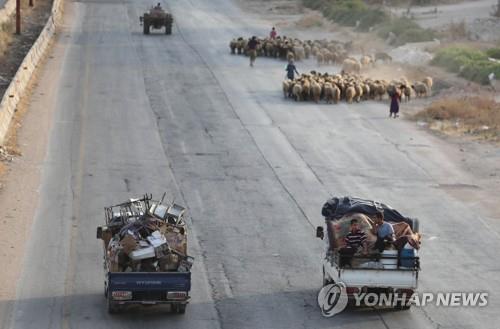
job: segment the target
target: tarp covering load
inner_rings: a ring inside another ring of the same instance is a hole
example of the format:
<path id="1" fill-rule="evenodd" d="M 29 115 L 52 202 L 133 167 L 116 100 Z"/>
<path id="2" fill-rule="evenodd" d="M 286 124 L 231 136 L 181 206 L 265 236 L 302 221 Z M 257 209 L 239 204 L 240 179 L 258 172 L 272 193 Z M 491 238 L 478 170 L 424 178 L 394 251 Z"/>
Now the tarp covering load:
<path id="1" fill-rule="evenodd" d="M 351 220 L 355 219 L 360 230 L 366 234 L 366 240 L 371 250 L 377 238 L 375 219 L 379 213 L 382 213 L 385 221 L 392 225 L 394 232 L 394 240 L 391 246 L 397 249 L 403 248 L 407 242 L 417 249 L 420 247 L 420 243 L 421 237 L 419 233 L 419 224 L 418 219 L 404 216 L 396 210 L 389 206 L 379 202 L 347 196 L 345 197 L 335 197 L 328 200 L 324 205 L 322 209 L 322 214 L 325 218 L 329 245 L 332 250 L 345 247 L 345 239 L 351 228 Z"/>
<path id="2" fill-rule="evenodd" d="M 404 216 L 398 212 L 398 211 L 387 205 L 379 202 L 368 200 L 347 196 L 343 197 L 335 197 L 328 200 L 324 205 L 322 209 L 322 214 L 326 219 L 335 220 L 342 218 L 346 214 L 360 213 L 371 217 L 380 212 L 382 212 L 386 221 L 397 223 L 400 222 L 405 222 L 412 226 L 413 219 Z"/>
<path id="3" fill-rule="evenodd" d="M 187 234 L 184 218 L 185 208 L 176 204 L 164 205 L 163 201 L 152 201 L 151 196 L 147 195 L 140 199 L 133 199 L 121 204 L 105 208 L 106 225 L 97 229 L 97 237 L 104 241 L 105 254 L 105 267 L 108 272 L 189 272 L 194 258 L 187 255 Z"/>

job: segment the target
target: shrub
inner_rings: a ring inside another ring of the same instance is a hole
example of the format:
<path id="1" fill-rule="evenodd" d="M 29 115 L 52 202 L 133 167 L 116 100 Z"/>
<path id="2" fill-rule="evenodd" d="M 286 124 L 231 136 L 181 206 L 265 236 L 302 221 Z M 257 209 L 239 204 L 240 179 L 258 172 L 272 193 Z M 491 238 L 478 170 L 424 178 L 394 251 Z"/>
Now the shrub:
<path id="1" fill-rule="evenodd" d="M 396 37 L 393 43 L 395 45 L 402 45 L 409 42 L 415 42 L 432 41 L 435 37 L 435 33 L 433 30 L 421 28 L 419 25 L 412 20 L 408 18 L 403 17 L 390 20 L 383 24 L 378 28 L 378 35 L 382 38 L 387 38 L 391 31 Z"/>
<path id="2" fill-rule="evenodd" d="M 488 60 L 489 55 L 479 50 L 462 47 L 449 47 L 441 49 L 437 52 L 432 62 L 434 64 L 443 67 L 452 72 L 458 73 L 461 76 L 469 80 L 484 84 L 488 84 L 489 82 L 488 75 L 494 72 L 497 77 L 500 76 L 500 63 L 495 63 Z"/>
<path id="3" fill-rule="evenodd" d="M 372 9 L 374 10 L 369 10 L 365 12 L 363 16 L 361 17 L 360 22 L 359 29 L 365 31 L 369 29 L 369 28 L 377 25 L 385 21 L 388 17 L 386 13 L 383 10 L 379 9 Z"/>
<path id="4" fill-rule="evenodd" d="M 324 16 L 342 25 L 354 27 L 359 20 L 359 30 L 368 30 L 370 27 L 380 23 L 387 19 L 387 14 L 382 10 L 373 8 L 367 5 L 361 0 L 338 0 L 334 1 L 322 0 L 303 0 L 303 4 L 307 7 L 314 9 L 318 9 L 322 11 Z"/>
<path id="5" fill-rule="evenodd" d="M 500 59 L 500 48 L 491 48 L 485 51 L 488 56 L 489 57 L 497 59 Z"/>
<path id="6" fill-rule="evenodd" d="M 327 6 L 328 2 L 327 0 L 302 0 L 303 5 L 309 8 L 314 9 L 323 9 Z"/>

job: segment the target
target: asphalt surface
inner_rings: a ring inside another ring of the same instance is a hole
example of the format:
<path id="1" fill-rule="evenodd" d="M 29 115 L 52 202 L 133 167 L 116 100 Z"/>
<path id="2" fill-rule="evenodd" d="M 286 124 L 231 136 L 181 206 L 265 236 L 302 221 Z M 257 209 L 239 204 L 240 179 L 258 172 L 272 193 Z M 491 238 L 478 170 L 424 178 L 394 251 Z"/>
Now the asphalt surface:
<path id="1" fill-rule="evenodd" d="M 55 46 L 64 50 L 47 66 L 61 65 L 61 73 L 52 79 L 41 80 L 58 91 L 46 160 L 42 165 L 40 197 L 16 300 L 11 303 L 10 317 L 3 319 L 4 328 L 374 328 L 498 328 L 499 297 L 498 220 L 487 216 L 480 202 L 466 203 L 450 191 L 472 193 L 479 188 L 473 177 L 443 151 L 447 145 L 409 122 L 387 119 L 388 104 L 374 103 L 329 106 L 284 101 L 280 88 L 285 64 L 272 60 L 258 59 L 255 68 L 249 68 L 247 58 L 229 55 L 228 40 L 236 35 L 262 34 L 270 27 L 246 14 L 228 0 L 182 0 L 169 3 L 177 22 L 172 37 L 159 32 L 143 37 L 138 17 L 149 4 L 145 1 L 91 0 L 68 3 L 66 23 L 70 28 L 61 33 Z M 320 208 L 331 195 L 353 195 L 385 201 L 404 212 L 420 219 L 425 233 L 420 291 L 490 291 L 488 308 L 439 308 L 431 306 L 404 312 L 380 310 L 349 310 L 329 320 L 321 317 L 315 298 L 321 283 L 321 242 L 314 237 L 315 226 L 321 224 Z M 138 308 L 117 316 L 108 316 L 103 291 L 102 246 L 95 238 L 95 227 L 103 223 L 103 207 L 146 192 L 161 193 L 166 190 L 176 201 L 189 207 L 190 240 L 189 251 L 197 259 L 193 271 L 193 299 L 185 315 L 174 315 L 161 308 Z M 32 104 L 32 108 L 45 104 L 41 95 Z"/>

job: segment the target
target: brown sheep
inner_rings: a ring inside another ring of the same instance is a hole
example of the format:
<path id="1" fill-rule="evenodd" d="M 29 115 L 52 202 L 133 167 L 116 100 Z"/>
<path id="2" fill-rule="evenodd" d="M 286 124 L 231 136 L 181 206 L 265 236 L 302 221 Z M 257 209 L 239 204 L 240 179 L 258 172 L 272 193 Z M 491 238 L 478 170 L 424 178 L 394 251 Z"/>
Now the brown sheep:
<path id="1" fill-rule="evenodd" d="M 265 52 L 266 56 L 272 57 L 276 57 L 276 47 L 274 43 L 275 42 L 269 41 L 265 44 Z"/>
<path id="2" fill-rule="evenodd" d="M 305 51 L 303 46 L 299 45 L 293 47 L 293 51 L 295 55 L 296 60 L 298 60 L 299 61 L 304 59 L 305 57 Z"/>
<path id="3" fill-rule="evenodd" d="M 383 100 L 382 99 L 386 92 L 386 87 L 383 83 L 375 81 L 373 88 L 374 90 L 374 97 L 379 97 L 379 100 Z"/>
<path id="4" fill-rule="evenodd" d="M 359 103 L 361 101 L 363 94 L 363 87 L 359 84 L 355 84 L 355 89 L 356 93 L 355 97 L 355 101 Z"/>
<path id="5" fill-rule="evenodd" d="M 320 99 L 322 89 L 320 84 L 314 80 L 312 80 L 311 85 L 311 92 L 312 98 L 315 103 L 318 103 Z"/>
<path id="6" fill-rule="evenodd" d="M 417 97 L 420 97 L 427 96 L 428 92 L 427 85 L 426 85 L 422 82 L 416 82 L 415 84 L 411 86 L 412 88 L 415 92 Z"/>
<path id="7" fill-rule="evenodd" d="M 241 37 L 237 39 L 237 52 L 238 54 L 242 54 L 247 44 L 247 41 Z"/>
<path id="8" fill-rule="evenodd" d="M 341 97 L 341 91 L 338 86 L 334 85 L 333 86 L 333 95 L 334 103 L 336 104 L 340 101 Z"/>
<path id="9" fill-rule="evenodd" d="M 292 94 L 295 101 L 301 101 L 302 99 L 302 84 L 301 86 L 300 82 L 297 82 L 293 85 L 292 90 Z"/>
<path id="10" fill-rule="evenodd" d="M 317 64 L 320 65 L 324 63 L 324 57 L 322 53 L 320 52 L 319 52 L 316 54 Z"/>
<path id="11" fill-rule="evenodd" d="M 304 54 L 306 59 L 309 59 L 311 54 L 311 45 L 310 47 L 307 43 L 305 46 L 304 44 Z"/>
<path id="12" fill-rule="evenodd" d="M 370 87 L 368 83 L 364 83 L 362 84 L 363 92 L 363 100 L 368 100 L 370 96 Z"/>
<path id="13" fill-rule="evenodd" d="M 229 45 L 231 52 L 231 54 L 235 54 L 236 53 L 236 49 L 238 44 L 238 41 L 236 39 L 232 39 L 234 40 L 231 40 Z"/>
<path id="14" fill-rule="evenodd" d="M 429 94 L 431 93 L 433 84 L 433 80 L 432 78 L 428 76 L 429 77 L 424 78 L 422 81 L 426 86 Z"/>
<path id="15" fill-rule="evenodd" d="M 410 85 L 406 84 L 402 84 L 400 90 L 401 88 L 402 96 L 402 100 L 409 102 L 411 98 L 411 91 L 412 89 Z"/>
<path id="16" fill-rule="evenodd" d="M 350 73 L 354 72 L 359 74 L 361 70 L 361 64 L 357 60 L 350 58 L 348 58 L 343 61 L 342 70 L 345 72 Z"/>
<path id="17" fill-rule="evenodd" d="M 283 90 L 284 98 L 287 98 L 290 94 L 290 87 L 292 83 L 290 80 L 285 80 L 284 82 L 283 80 L 282 88 Z"/>
<path id="18" fill-rule="evenodd" d="M 364 55 L 364 56 L 361 57 L 360 62 L 363 67 L 371 65 L 373 62 L 372 57 Z"/>
<path id="19" fill-rule="evenodd" d="M 375 62 L 379 60 L 380 60 L 385 63 L 386 62 L 390 62 L 392 61 L 392 57 L 391 56 L 384 52 L 377 52 L 375 55 Z"/>
<path id="20" fill-rule="evenodd" d="M 308 100 L 310 96 L 311 92 L 311 84 L 309 80 L 310 79 L 304 79 L 302 83 L 302 92 L 303 98 L 304 100 Z"/>
<path id="21" fill-rule="evenodd" d="M 346 100 L 347 103 L 351 104 L 353 101 L 356 95 L 356 90 L 354 86 L 350 85 L 346 88 L 345 94 Z"/>
<path id="22" fill-rule="evenodd" d="M 323 60 L 325 64 L 333 63 L 333 55 L 328 49 L 324 49 L 323 52 Z"/>
<path id="23" fill-rule="evenodd" d="M 333 102 L 334 98 L 334 90 L 332 85 L 330 82 L 326 82 L 324 85 L 324 96 L 327 104 L 331 104 Z"/>

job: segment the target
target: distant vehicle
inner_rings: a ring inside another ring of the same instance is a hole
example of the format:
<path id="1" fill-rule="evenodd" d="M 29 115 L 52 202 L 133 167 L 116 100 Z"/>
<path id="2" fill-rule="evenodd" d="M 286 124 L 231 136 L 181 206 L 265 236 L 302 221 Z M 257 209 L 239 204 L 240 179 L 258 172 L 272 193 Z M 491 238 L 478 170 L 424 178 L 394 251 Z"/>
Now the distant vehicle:
<path id="1" fill-rule="evenodd" d="M 323 273 L 323 287 L 327 285 L 342 282 L 345 286 L 350 303 L 354 302 L 354 295 L 362 293 L 389 294 L 407 295 L 406 301 L 393 306 L 397 309 L 409 309 L 411 304 L 407 302 L 418 286 L 418 277 L 420 269 L 420 260 L 417 252 L 414 248 L 398 250 L 385 250 L 381 253 L 367 255 L 357 254 L 350 257 L 351 264 L 346 264 L 340 251 L 339 242 L 345 239 L 339 234 L 342 230 L 340 222 L 352 215 L 363 214 L 368 220 L 377 210 L 385 213 L 386 221 L 392 224 L 408 225 L 415 234 L 419 235 L 419 224 L 418 219 L 404 217 L 396 210 L 384 204 L 372 201 L 348 197 L 330 199 L 323 208 L 326 231 L 322 225 L 317 227 L 316 236 L 327 241 L 322 263 Z"/>
<path id="2" fill-rule="evenodd" d="M 123 203 L 105 208 L 106 225 L 97 227 L 97 238 L 103 240 L 105 277 L 104 282 L 104 294 L 107 299 L 108 313 L 116 313 L 131 304 L 146 305 L 169 304 L 172 312 L 184 314 L 190 299 L 191 281 L 191 267 L 194 259 L 187 255 L 187 233 L 184 218 L 185 208 L 176 204 L 164 205 L 162 201 L 153 201 L 151 195 L 146 195 L 142 198 L 129 200 Z"/>
<path id="3" fill-rule="evenodd" d="M 143 16 L 140 16 L 140 21 L 143 27 L 143 34 L 150 34 L 150 29 L 160 29 L 165 27 L 165 34 L 169 35 L 172 34 L 173 16 L 169 13 L 163 9 L 158 5 L 149 10 L 149 12 L 144 13 Z"/>

